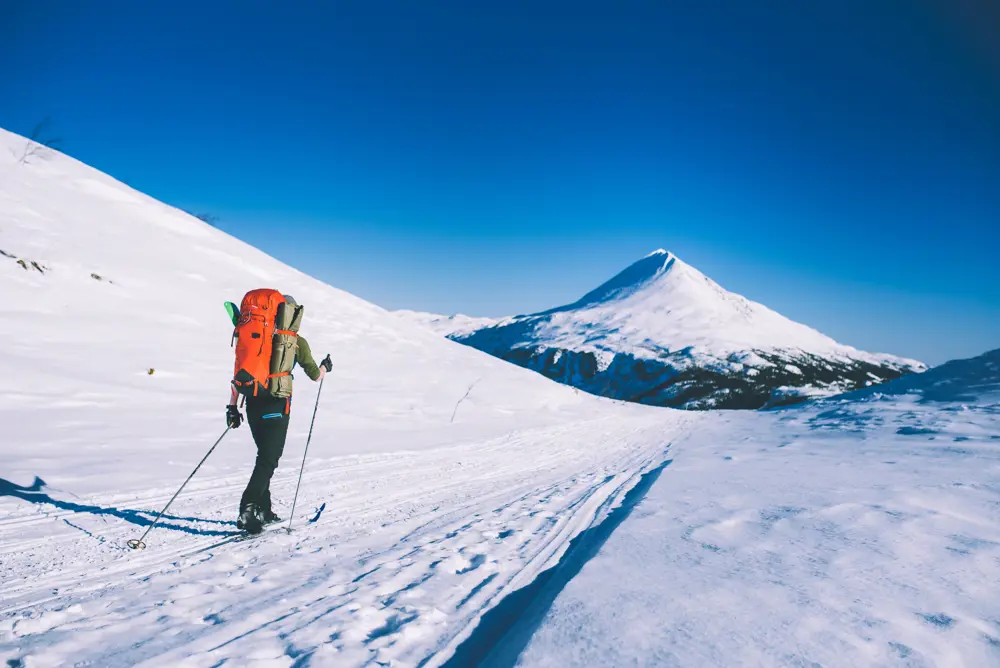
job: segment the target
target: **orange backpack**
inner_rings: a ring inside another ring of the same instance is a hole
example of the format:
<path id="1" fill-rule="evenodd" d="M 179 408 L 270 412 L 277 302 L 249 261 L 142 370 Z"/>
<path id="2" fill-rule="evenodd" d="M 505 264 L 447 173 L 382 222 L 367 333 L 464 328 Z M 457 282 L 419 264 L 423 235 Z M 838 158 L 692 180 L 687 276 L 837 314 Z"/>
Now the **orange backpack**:
<path id="1" fill-rule="evenodd" d="M 247 293 L 242 300 L 239 313 L 239 320 L 234 332 L 235 342 L 235 358 L 234 377 L 232 383 L 238 392 L 246 396 L 257 396 L 259 388 L 268 389 L 270 379 L 280 375 L 289 375 L 289 372 L 270 374 L 273 343 L 273 337 L 276 332 L 276 318 L 279 306 L 286 301 L 281 293 L 272 289 L 257 289 Z"/>

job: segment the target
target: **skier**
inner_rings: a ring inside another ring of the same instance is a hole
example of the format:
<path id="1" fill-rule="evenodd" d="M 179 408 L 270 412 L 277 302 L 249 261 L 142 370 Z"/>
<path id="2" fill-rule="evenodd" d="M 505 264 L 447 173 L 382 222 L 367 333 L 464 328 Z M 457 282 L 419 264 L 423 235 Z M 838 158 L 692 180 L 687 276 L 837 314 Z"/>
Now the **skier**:
<path id="1" fill-rule="evenodd" d="M 237 397 L 240 392 L 246 397 L 246 415 L 257 450 L 255 467 L 241 499 L 237 528 L 252 533 L 261 532 L 263 525 L 282 520 L 273 511 L 269 485 L 284 448 L 290 417 L 291 393 L 291 370 L 296 362 L 313 381 L 320 381 L 333 367 L 328 355 L 318 366 L 313 357 L 308 342 L 294 331 L 282 328 L 282 312 L 288 312 L 285 323 L 295 322 L 291 329 L 296 331 L 301 320 L 302 309 L 290 295 L 281 295 L 283 304 L 279 303 L 277 320 L 263 321 L 264 332 L 270 335 L 266 328 L 269 323 L 275 340 L 283 337 L 290 342 L 282 346 L 281 341 L 273 344 L 274 352 L 267 352 L 277 358 L 283 349 L 293 353 L 294 359 L 285 360 L 286 371 L 266 375 L 269 382 L 259 387 L 255 380 L 239 381 L 248 374 L 240 369 L 240 347 L 237 348 L 237 375 L 233 382 L 230 402 L 226 408 L 227 425 L 234 429 L 241 425 L 243 418 L 237 407 Z M 249 298 L 256 293 L 266 293 L 264 299 L 271 298 L 275 291 L 253 291 L 246 296 L 240 310 L 244 314 L 239 324 L 249 323 L 259 306 Z M 249 332 L 254 339 L 262 338 L 259 333 Z M 239 337 L 239 325 L 233 336 Z M 254 382 L 252 392 L 246 388 Z M 272 366 L 283 364 L 271 361 Z"/>

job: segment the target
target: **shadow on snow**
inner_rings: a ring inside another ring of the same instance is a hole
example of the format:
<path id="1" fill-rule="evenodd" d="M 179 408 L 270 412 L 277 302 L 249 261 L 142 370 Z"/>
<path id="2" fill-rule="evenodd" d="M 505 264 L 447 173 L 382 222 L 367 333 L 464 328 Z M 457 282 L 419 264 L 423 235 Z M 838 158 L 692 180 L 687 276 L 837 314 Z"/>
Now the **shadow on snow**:
<path id="1" fill-rule="evenodd" d="M 469 638 L 460 644 L 453 655 L 443 664 L 443 668 L 510 668 L 516 665 L 519 658 L 560 592 L 597 553 L 615 530 L 628 517 L 672 460 L 668 459 L 655 468 L 643 474 L 635 486 L 626 493 L 621 505 L 612 510 L 601 522 L 583 531 L 570 541 L 568 548 L 558 563 L 540 574 L 529 584 L 507 595 L 483 615 Z M 418 665 L 423 666 L 432 658 L 428 656 Z"/>
<path id="2" fill-rule="evenodd" d="M 75 513 L 90 514 L 101 516 L 113 516 L 135 525 L 145 527 L 151 525 L 156 515 L 155 511 L 96 506 L 56 499 L 43 490 L 48 486 L 42 479 L 36 476 L 31 486 L 18 485 L 0 477 L 0 498 L 11 497 L 35 504 L 49 504 L 59 509 Z M 165 529 L 203 536 L 229 536 L 233 532 L 221 530 L 203 530 L 176 524 L 171 524 L 166 521 L 220 524 L 225 525 L 232 524 L 232 522 L 177 516 L 164 514 L 158 526 Z"/>

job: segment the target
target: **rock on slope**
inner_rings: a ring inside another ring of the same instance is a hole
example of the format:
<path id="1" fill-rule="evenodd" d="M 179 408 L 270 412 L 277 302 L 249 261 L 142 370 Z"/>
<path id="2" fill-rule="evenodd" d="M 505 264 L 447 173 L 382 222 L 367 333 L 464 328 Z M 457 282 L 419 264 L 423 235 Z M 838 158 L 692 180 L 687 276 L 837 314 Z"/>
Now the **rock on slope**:
<path id="1" fill-rule="evenodd" d="M 470 330 L 476 323 L 461 315 L 450 319 L 400 314 L 433 325 L 435 330 L 463 343 L 591 393 L 640 403 L 696 409 L 717 408 L 757 408 L 792 403 L 809 397 L 853 390 L 926 369 L 920 362 L 884 354 L 867 353 L 839 343 L 817 331 L 725 289 L 671 253 L 658 249 L 572 304 L 534 314 L 501 319 Z"/>

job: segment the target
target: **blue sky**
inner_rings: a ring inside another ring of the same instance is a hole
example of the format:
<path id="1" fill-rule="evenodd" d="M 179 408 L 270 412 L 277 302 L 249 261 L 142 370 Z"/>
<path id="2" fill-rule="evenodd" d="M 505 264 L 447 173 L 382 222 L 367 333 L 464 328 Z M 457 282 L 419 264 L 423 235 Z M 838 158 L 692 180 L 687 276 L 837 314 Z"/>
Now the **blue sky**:
<path id="1" fill-rule="evenodd" d="M 219 227 L 326 281 L 387 307 L 491 315 L 528 312 L 570 302 L 654 248 L 666 247 L 728 287 L 854 346 L 914 356 L 932 363 L 1000 347 L 1000 42 L 994 34 L 999 11 L 987 0 L 882 0 L 666 3 L 508 2 L 61 2 L 0 2 L 0 126 L 26 135 L 40 118 L 50 116 L 67 152 L 166 202 L 220 216 Z"/>

